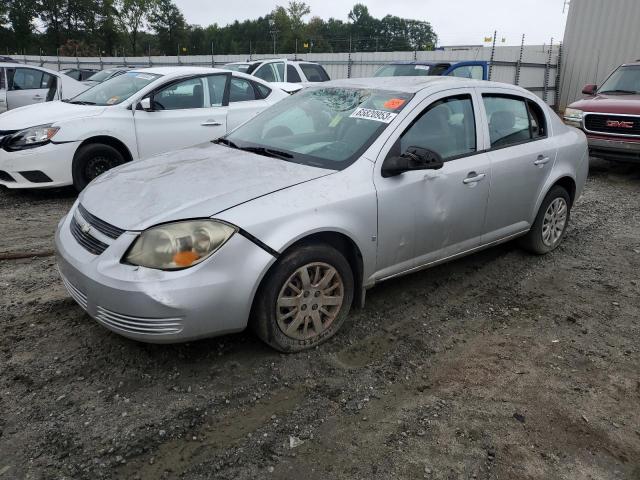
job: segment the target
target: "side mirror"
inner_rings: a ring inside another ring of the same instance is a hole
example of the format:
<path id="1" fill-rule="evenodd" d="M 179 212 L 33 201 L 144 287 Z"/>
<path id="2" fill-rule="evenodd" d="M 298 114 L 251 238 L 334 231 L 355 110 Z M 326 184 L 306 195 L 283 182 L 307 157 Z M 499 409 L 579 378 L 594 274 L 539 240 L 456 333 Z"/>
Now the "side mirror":
<path id="1" fill-rule="evenodd" d="M 419 147 L 409 147 L 405 153 L 400 156 L 393 156 L 386 158 L 381 169 L 382 176 L 386 178 L 398 175 L 408 171 L 438 169 L 442 168 L 444 163 L 442 158 L 439 153 L 431 150 Z"/>
<path id="2" fill-rule="evenodd" d="M 139 108 L 145 111 L 153 111 L 153 110 L 150 97 L 147 97 L 140 100 L 139 104 Z"/>
<path id="3" fill-rule="evenodd" d="M 595 84 L 588 84 L 583 87 L 582 93 L 588 95 L 595 95 L 597 91 L 597 85 Z"/>

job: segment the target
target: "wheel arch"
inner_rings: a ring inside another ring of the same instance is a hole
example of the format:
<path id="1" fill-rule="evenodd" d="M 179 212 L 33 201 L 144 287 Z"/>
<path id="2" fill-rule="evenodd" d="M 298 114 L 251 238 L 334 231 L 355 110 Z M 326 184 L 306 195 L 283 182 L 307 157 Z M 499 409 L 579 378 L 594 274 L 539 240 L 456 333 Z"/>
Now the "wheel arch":
<path id="1" fill-rule="evenodd" d="M 279 257 L 300 246 L 312 244 L 323 244 L 331 246 L 343 254 L 347 260 L 353 273 L 354 279 L 354 295 L 353 306 L 362 306 L 364 303 L 364 288 L 363 284 L 364 264 L 362 253 L 356 242 L 347 234 L 333 230 L 322 230 L 324 231 L 310 232 L 306 233 L 295 239 L 290 243 L 279 253 Z M 277 260 L 270 265 L 262 276 L 253 295 L 251 312 L 252 312 L 260 290 L 269 279 L 273 270 L 278 264 Z"/>
<path id="2" fill-rule="evenodd" d="M 571 206 L 572 206 L 575 200 L 576 192 L 577 187 L 575 179 L 569 176 L 564 176 L 557 179 L 550 187 L 545 194 L 545 195 L 555 186 L 560 186 L 564 188 L 568 193 L 570 198 Z"/>
<path id="3" fill-rule="evenodd" d="M 74 155 L 74 161 L 77 156 L 81 148 L 87 145 L 96 144 L 105 144 L 110 146 L 114 148 L 120 152 L 124 157 L 126 162 L 129 162 L 133 160 L 133 157 L 129 149 L 125 143 L 115 137 L 107 135 L 96 135 L 87 138 L 81 142 L 76 151 Z"/>

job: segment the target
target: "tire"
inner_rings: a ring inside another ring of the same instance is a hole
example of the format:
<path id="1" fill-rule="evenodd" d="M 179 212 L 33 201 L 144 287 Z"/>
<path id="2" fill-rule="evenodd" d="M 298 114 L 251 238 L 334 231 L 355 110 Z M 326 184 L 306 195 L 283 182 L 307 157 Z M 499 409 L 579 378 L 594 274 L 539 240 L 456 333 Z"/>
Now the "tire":
<path id="1" fill-rule="evenodd" d="M 113 147 L 105 144 L 96 143 L 83 146 L 79 148 L 74 157 L 72 165 L 72 173 L 73 185 L 78 192 L 82 191 L 92 180 L 102 173 L 121 164 L 125 163 L 125 159 L 121 153 Z"/>
<path id="2" fill-rule="evenodd" d="M 533 225 L 529 232 L 520 240 L 520 245 L 527 250 L 535 254 L 541 255 L 546 254 L 556 249 L 561 243 L 564 238 L 570 218 L 571 202 L 569 194 L 563 187 L 556 185 L 548 192 L 541 205 Z"/>
<path id="3" fill-rule="evenodd" d="M 276 350 L 289 353 L 303 351 L 317 346 L 331 338 L 342 326 L 350 310 L 354 295 L 354 279 L 350 265 L 342 253 L 330 246 L 322 244 L 312 244 L 298 247 L 287 253 L 278 261 L 264 280 L 257 294 L 252 313 L 251 324 L 258 337 Z M 306 269 L 309 278 L 305 288 L 302 271 Z M 323 279 L 328 286 L 323 290 Z"/>

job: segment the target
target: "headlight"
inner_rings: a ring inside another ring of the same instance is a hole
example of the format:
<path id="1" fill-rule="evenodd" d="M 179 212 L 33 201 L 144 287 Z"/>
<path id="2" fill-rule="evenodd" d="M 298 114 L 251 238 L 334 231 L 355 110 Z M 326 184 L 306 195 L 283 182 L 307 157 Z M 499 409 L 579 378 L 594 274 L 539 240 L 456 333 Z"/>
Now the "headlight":
<path id="1" fill-rule="evenodd" d="M 583 111 L 581 110 L 570 108 L 565 109 L 564 117 L 565 123 L 574 126 L 580 127 L 582 124 L 583 115 Z"/>
<path id="2" fill-rule="evenodd" d="M 13 150 L 17 150 L 35 147 L 49 143 L 52 138 L 56 135 L 60 128 L 49 125 L 42 125 L 22 130 L 12 135 L 8 140 L 6 144 L 8 149 Z"/>
<path id="3" fill-rule="evenodd" d="M 195 220 L 165 224 L 151 228 L 141 233 L 123 259 L 125 263 L 161 270 L 175 270 L 187 268 L 202 262 L 216 251 L 235 233 L 237 229 L 227 224 L 212 220 Z"/>

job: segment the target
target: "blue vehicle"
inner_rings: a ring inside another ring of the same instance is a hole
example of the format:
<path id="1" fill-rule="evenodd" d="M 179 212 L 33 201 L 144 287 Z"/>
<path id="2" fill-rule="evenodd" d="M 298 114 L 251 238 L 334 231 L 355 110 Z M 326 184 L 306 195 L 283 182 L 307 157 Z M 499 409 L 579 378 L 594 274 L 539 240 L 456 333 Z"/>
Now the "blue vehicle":
<path id="1" fill-rule="evenodd" d="M 395 62 L 382 66 L 373 76 L 378 77 L 403 76 L 451 76 L 481 80 L 488 80 L 489 65 L 489 61 L 464 61 L 455 63 L 445 62 L 402 61 L 404 62 Z"/>

